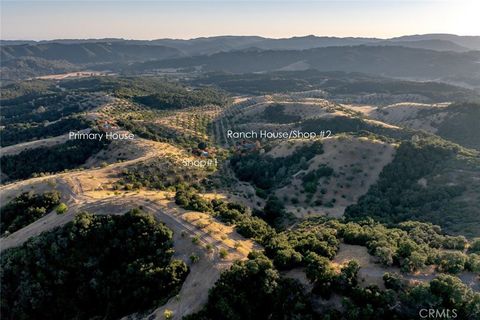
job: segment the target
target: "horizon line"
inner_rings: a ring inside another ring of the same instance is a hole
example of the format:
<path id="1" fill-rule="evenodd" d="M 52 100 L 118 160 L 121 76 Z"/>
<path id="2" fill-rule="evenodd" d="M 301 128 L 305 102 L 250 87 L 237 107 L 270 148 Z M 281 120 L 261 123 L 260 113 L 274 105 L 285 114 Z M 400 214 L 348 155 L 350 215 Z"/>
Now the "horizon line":
<path id="1" fill-rule="evenodd" d="M 441 32 L 436 32 L 434 33 L 426 33 L 404 34 L 388 37 L 366 36 L 348 36 L 326 35 L 317 35 L 313 34 L 297 35 L 278 37 L 272 37 L 255 34 L 248 35 L 248 34 L 235 35 L 231 34 L 222 34 L 205 36 L 201 36 L 181 38 L 178 37 L 172 38 L 165 37 L 161 38 L 152 38 L 148 39 L 144 38 L 105 37 L 83 38 L 56 38 L 32 39 L 10 38 L 4 39 L 0 37 L 0 41 L 31 41 L 35 42 L 50 41 L 88 40 L 112 40 L 135 41 L 147 41 L 170 40 L 174 40 L 187 41 L 191 40 L 212 38 L 229 37 L 255 37 L 267 39 L 280 40 L 296 38 L 305 38 L 309 37 L 324 38 L 331 38 L 346 39 L 346 38 L 388 40 L 400 37 L 435 35 L 448 35 L 462 37 L 480 37 L 480 35 L 468 34 L 470 35 Z"/>

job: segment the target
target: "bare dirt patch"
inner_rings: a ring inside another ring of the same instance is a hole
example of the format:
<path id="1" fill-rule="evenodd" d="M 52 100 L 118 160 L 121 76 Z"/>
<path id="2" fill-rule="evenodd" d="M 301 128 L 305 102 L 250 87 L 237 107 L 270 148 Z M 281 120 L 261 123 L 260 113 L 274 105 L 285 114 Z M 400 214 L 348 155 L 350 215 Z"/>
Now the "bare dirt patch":
<path id="1" fill-rule="evenodd" d="M 56 74 L 44 76 L 37 77 L 34 79 L 53 80 L 60 80 L 74 78 L 81 78 L 99 76 L 106 76 L 110 74 L 106 72 L 92 71 L 79 71 L 77 72 L 73 72 L 60 74 Z"/>

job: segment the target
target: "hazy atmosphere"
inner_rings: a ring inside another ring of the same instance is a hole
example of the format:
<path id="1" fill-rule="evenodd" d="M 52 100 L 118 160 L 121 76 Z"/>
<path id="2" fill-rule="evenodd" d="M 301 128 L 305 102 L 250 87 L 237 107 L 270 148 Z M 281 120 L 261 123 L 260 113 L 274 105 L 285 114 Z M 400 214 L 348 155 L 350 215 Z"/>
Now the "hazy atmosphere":
<path id="1" fill-rule="evenodd" d="M 248 1 L 116 1 L 2 1 L 1 39 L 39 40 L 69 38 L 123 38 L 130 39 L 189 38 L 218 35 L 256 35 L 276 38 L 307 35 L 385 37 L 424 33 L 453 33 L 461 35 L 472 35 L 479 33 L 478 14 L 480 10 L 480 3 L 474 0 L 412 1 L 379 0 L 375 1 Z"/>
<path id="2" fill-rule="evenodd" d="M 480 1 L 113 1 L 1 1 L 0 82 L 0 312 L 2 320 L 52 319 L 57 320 L 420 320 L 429 319 L 480 320 Z"/>

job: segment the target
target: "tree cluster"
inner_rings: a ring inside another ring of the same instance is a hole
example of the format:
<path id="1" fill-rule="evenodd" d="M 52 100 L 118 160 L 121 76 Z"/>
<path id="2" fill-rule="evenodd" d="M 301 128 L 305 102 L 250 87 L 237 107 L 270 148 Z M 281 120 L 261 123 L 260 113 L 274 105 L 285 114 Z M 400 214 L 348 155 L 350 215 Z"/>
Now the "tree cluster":
<path id="1" fill-rule="evenodd" d="M 238 178 L 243 181 L 249 181 L 259 188 L 266 190 L 280 187 L 291 175 L 302 169 L 308 169 L 307 162 L 315 156 L 323 153 L 323 145 L 318 141 L 314 141 L 313 143 L 305 145 L 299 148 L 292 154 L 288 156 L 275 158 L 270 156 L 262 155 L 257 152 L 244 155 L 237 154 L 230 159 L 230 163 Z"/>
<path id="2" fill-rule="evenodd" d="M 425 139 L 418 142 L 403 142 L 398 149 L 392 162 L 383 169 L 376 184 L 372 186 L 366 194 L 360 198 L 357 203 L 346 208 L 345 215 L 351 219 L 369 217 L 387 223 L 396 223 L 409 220 L 417 220 L 430 222 L 440 225 L 448 231 L 465 234 L 477 234 L 480 230 L 475 226 L 480 225 L 480 220 L 473 207 L 470 214 L 465 207 L 467 204 L 456 200 L 466 190 L 467 185 L 461 181 L 453 185 L 445 183 L 440 177 L 455 174 L 455 170 L 462 168 L 476 172 L 480 172 L 478 161 L 472 157 L 467 160 L 460 155 L 461 151 L 459 146 L 450 144 L 440 140 L 430 139 Z M 424 186 L 417 181 L 422 178 L 428 179 L 428 185 Z"/>
<path id="3" fill-rule="evenodd" d="M 155 221 L 153 217 L 135 209 L 123 215 L 106 215 L 96 216 L 85 213 L 77 215 L 74 221 L 31 239 L 19 247 L 8 249 L 2 253 L 1 287 L 2 291 L 1 304 L 2 319 L 115 319 L 162 304 L 179 289 L 188 272 L 188 267 L 181 261 L 172 259 L 172 231 L 162 224 Z"/>
<path id="4" fill-rule="evenodd" d="M 0 234 L 4 235 L 12 233 L 20 229 L 37 220 L 51 211 L 58 205 L 60 204 L 60 193 L 55 191 L 53 192 L 46 192 L 42 194 L 35 194 L 32 192 L 26 192 L 16 197 L 5 205 L 0 208 Z"/>
<path id="5" fill-rule="evenodd" d="M 247 261 L 238 261 L 228 270 L 222 273 L 214 287 L 210 290 L 207 305 L 198 313 L 185 317 L 184 320 L 214 320 L 231 319 L 239 320 L 274 319 L 316 319 L 316 315 L 312 312 L 312 307 L 300 284 L 292 279 L 282 278 L 269 259 L 259 252 L 251 252 Z"/>
<path id="6" fill-rule="evenodd" d="M 40 147 L 23 151 L 15 155 L 7 155 L 0 158 L 0 164 L 2 168 L 2 172 L 8 176 L 10 180 L 30 178 L 33 174 L 48 173 L 53 173 L 75 168 L 85 163 L 87 159 L 107 146 L 111 141 L 107 139 L 99 140 L 85 140 L 70 140 L 65 143 L 51 147 Z"/>
<path id="7" fill-rule="evenodd" d="M 52 137 L 61 135 L 66 133 L 69 131 L 75 131 L 88 128 L 90 124 L 87 120 L 77 117 L 68 117 L 47 125 L 40 123 L 20 123 L 8 125 L 1 129 L 0 130 L 0 145 L 3 147 L 16 144 L 23 142 Z"/>

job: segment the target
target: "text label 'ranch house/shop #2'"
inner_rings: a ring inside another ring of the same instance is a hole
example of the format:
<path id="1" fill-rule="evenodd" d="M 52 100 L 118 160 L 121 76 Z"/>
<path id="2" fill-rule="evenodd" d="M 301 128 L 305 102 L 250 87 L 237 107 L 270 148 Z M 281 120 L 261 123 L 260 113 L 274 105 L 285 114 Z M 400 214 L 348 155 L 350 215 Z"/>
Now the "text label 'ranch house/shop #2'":
<path id="1" fill-rule="evenodd" d="M 293 139 L 304 139 L 327 138 L 332 135 L 332 130 L 322 130 L 317 133 L 315 132 L 304 132 L 299 130 L 281 131 L 273 131 L 261 130 L 257 131 L 253 130 L 249 131 L 240 131 L 226 130 L 226 137 L 230 139 L 286 139 L 284 140 Z"/>

